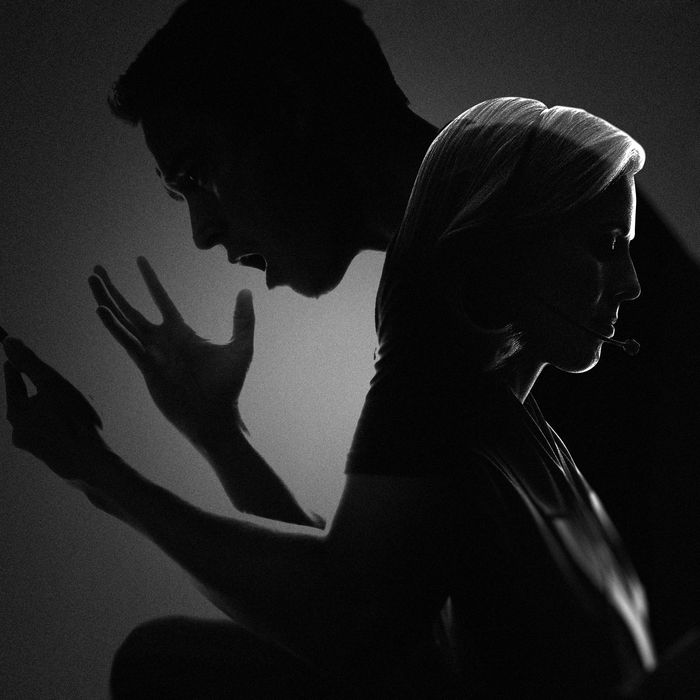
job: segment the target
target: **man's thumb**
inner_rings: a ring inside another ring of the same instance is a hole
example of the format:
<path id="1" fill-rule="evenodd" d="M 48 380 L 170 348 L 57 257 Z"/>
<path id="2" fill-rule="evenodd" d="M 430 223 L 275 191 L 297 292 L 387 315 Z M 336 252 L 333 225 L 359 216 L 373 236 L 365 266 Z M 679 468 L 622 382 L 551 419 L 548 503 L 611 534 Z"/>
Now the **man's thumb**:
<path id="1" fill-rule="evenodd" d="M 252 338 L 254 333 L 255 321 L 252 293 L 249 289 L 243 289 L 238 294 L 236 298 L 233 321 L 233 339 L 239 339 L 248 335 Z"/>

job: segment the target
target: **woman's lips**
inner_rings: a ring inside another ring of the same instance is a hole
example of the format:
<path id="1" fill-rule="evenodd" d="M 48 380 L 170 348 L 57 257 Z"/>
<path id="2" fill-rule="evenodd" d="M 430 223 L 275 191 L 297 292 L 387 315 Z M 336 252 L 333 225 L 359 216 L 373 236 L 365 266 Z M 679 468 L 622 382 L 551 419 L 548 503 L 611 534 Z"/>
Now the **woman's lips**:
<path id="1" fill-rule="evenodd" d="M 615 333 L 615 328 L 612 322 L 601 322 L 599 321 L 591 324 L 591 329 L 609 339 L 613 337 Z"/>

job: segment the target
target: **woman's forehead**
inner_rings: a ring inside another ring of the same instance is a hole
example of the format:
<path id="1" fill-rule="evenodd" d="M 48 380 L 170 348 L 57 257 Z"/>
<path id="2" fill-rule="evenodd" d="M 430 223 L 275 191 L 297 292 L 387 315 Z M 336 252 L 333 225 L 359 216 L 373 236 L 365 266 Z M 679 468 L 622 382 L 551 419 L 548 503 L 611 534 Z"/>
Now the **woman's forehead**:
<path id="1" fill-rule="evenodd" d="M 601 193 L 581 206 L 572 218 L 576 221 L 608 225 L 613 225 L 628 233 L 633 229 L 636 206 L 636 195 L 633 176 L 620 176 Z"/>

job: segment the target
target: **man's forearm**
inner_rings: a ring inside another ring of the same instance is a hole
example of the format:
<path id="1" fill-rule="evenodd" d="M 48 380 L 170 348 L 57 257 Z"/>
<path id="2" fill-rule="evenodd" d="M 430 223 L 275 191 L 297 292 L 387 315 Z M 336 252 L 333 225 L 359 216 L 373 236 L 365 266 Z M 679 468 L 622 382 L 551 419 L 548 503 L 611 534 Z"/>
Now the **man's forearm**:
<path id="1" fill-rule="evenodd" d="M 325 525 L 324 519 L 315 514 L 305 511 L 282 480 L 253 447 L 243 434 L 234 417 L 227 425 L 213 426 L 203 435 L 192 442 L 214 469 L 223 487 L 236 509 L 242 512 L 278 521 L 321 528 Z"/>
<path id="2" fill-rule="evenodd" d="M 212 601 L 227 614 L 257 633 L 297 650 L 308 651 L 316 623 L 317 598 L 330 583 L 324 562 L 323 535 L 316 529 L 266 521 L 256 522 L 241 518 L 225 518 L 202 511 L 144 478 L 113 453 L 105 451 L 95 456 L 95 479 L 80 487 L 94 504 L 125 522 L 146 536 L 194 577 Z M 324 637 L 322 629 L 317 629 L 318 637 Z"/>

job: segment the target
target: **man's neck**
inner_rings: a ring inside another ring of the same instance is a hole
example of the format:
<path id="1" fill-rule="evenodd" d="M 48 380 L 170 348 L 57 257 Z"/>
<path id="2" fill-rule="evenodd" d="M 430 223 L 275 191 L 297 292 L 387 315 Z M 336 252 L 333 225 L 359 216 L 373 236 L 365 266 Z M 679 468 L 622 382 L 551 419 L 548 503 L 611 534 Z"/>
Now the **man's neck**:
<path id="1" fill-rule="evenodd" d="M 430 144 L 438 133 L 438 128 L 408 110 L 403 120 L 382 132 L 372 152 L 372 157 L 364 160 L 362 166 L 363 174 L 364 206 L 363 217 L 367 238 L 362 243 L 362 249 L 385 250 L 401 223 L 412 187 L 422 160 Z"/>

